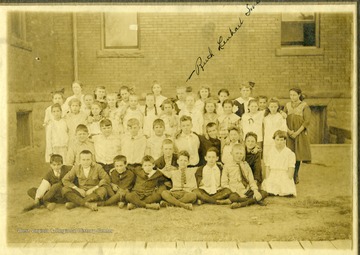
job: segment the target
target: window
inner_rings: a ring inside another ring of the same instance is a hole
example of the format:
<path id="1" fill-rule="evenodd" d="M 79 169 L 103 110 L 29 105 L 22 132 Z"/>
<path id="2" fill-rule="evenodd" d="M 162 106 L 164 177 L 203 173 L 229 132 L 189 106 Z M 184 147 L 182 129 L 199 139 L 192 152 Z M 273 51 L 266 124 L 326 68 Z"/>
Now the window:
<path id="1" fill-rule="evenodd" d="M 28 147 L 31 146 L 32 142 L 32 138 L 31 117 L 31 112 L 27 111 L 29 112 L 17 112 L 17 149 L 23 149 Z"/>
<path id="2" fill-rule="evenodd" d="M 98 57 L 142 57 L 140 49 L 139 38 L 138 13 L 102 13 L 102 27 L 101 31 L 102 35 L 101 50 L 97 52 Z"/>
<path id="3" fill-rule="evenodd" d="M 276 55 L 280 56 L 283 55 L 322 55 L 324 50 L 320 47 L 319 14 L 313 13 L 282 13 L 281 18 L 281 48 L 277 49 Z"/>
<path id="4" fill-rule="evenodd" d="M 24 12 L 11 12 L 8 17 L 9 29 L 10 44 L 13 46 L 23 49 L 31 51 L 32 47 L 31 43 L 27 42 L 26 33 L 26 16 Z"/>

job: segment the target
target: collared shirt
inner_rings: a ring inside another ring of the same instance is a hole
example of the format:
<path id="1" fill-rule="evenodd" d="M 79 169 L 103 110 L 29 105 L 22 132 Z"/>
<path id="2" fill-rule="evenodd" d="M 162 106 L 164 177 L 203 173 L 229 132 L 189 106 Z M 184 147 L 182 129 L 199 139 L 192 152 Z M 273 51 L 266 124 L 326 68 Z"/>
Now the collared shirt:
<path id="1" fill-rule="evenodd" d="M 212 167 L 211 167 L 207 165 L 204 166 L 202 170 L 202 179 L 200 182 L 199 188 L 200 188 L 204 189 L 207 193 L 211 195 L 216 193 L 221 187 L 220 176 L 221 175 L 220 170 L 216 164 Z"/>
<path id="2" fill-rule="evenodd" d="M 110 170 L 110 173 L 111 183 L 115 184 L 120 188 L 126 190 L 128 190 L 132 188 L 134 183 L 135 176 L 133 172 L 132 171 L 128 169 L 121 173 L 120 173 L 114 168 Z"/>
<path id="3" fill-rule="evenodd" d="M 189 164 L 193 166 L 197 165 L 199 162 L 199 156 L 198 151 L 200 146 L 200 142 L 198 137 L 196 134 L 192 133 L 188 135 L 181 133 L 178 138 L 175 139 L 175 144 L 178 150 L 179 151 L 183 150 L 187 151 L 190 155 Z"/>
<path id="4" fill-rule="evenodd" d="M 221 179 L 221 187 L 225 188 L 229 188 L 233 192 L 238 193 L 240 197 L 245 197 L 245 193 L 250 189 L 254 191 L 258 189 L 257 185 L 255 181 L 250 167 L 247 162 L 243 161 L 238 164 L 233 161 L 233 162 L 225 165 L 222 172 Z M 242 174 L 240 171 L 240 166 L 242 170 Z"/>
<path id="5" fill-rule="evenodd" d="M 263 133 L 262 135 L 263 128 L 263 124 L 264 114 L 260 111 L 258 111 L 258 112 L 254 114 L 246 113 L 242 115 L 241 126 L 242 124 L 243 134 L 243 138 L 245 138 L 245 135 L 249 132 L 253 132 L 257 134 L 257 142 L 262 142 L 263 140 Z"/>
<path id="6" fill-rule="evenodd" d="M 88 150 L 92 152 L 93 156 L 93 161 L 95 161 L 95 150 L 93 141 L 91 141 L 88 139 L 84 142 L 76 141 L 69 146 L 66 157 L 65 164 L 68 165 L 72 165 L 79 164 L 79 160 L 80 152 L 84 150 Z"/>
<path id="7" fill-rule="evenodd" d="M 155 173 L 150 177 L 147 175 L 143 169 L 136 169 L 135 168 L 134 173 L 136 175 L 134 187 L 133 187 L 132 191 L 136 191 L 139 195 L 140 194 L 147 196 L 151 194 L 160 186 L 166 181 L 166 180 L 163 174 L 159 171 L 155 171 Z"/>
<path id="8" fill-rule="evenodd" d="M 129 134 L 123 134 L 121 138 L 121 143 L 122 147 L 121 152 L 122 150 L 122 155 L 126 156 L 128 164 L 132 164 L 137 163 L 141 163 L 142 159 L 145 154 L 146 146 L 146 137 L 141 134 L 136 135 L 138 136 L 133 137 Z"/>
<path id="9" fill-rule="evenodd" d="M 90 167 L 86 167 L 88 168 L 83 168 L 83 171 L 86 178 L 88 178 L 90 170 Z"/>
<path id="10" fill-rule="evenodd" d="M 182 188 L 182 177 L 181 179 L 182 171 L 179 169 L 171 171 L 163 171 L 164 175 L 172 180 L 172 187 L 171 191 L 181 191 L 181 190 L 185 191 L 190 192 L 197 188 L 197 184 L 195 176 L 195 172 L 197 171 L 197 167 L 193 167 L 189 168 L 188 166 L 185 171 L 186 178 L 186 182 Z"/>
<path id="11" fill-rule="evenodd" d="M 161 156 L 162 152 L 162 143 L 167 137 L 164 135 L 160 136 L 154 135 L 147 139 L 147 146 L 146 153 L 147 155 L 151 155 L 155 160 L 159 158 Z"/>
<path id="12" fill-rule="evenodd" d="M 114 157 L 120 154 L 121 154 L 121 144 L 120 137 L 113 133 L 106 137 L 102 134 L 93 137 L 94 142 L 95 152 L 96 161 L 105 164 L 112 164 L 113 162 Z"/>

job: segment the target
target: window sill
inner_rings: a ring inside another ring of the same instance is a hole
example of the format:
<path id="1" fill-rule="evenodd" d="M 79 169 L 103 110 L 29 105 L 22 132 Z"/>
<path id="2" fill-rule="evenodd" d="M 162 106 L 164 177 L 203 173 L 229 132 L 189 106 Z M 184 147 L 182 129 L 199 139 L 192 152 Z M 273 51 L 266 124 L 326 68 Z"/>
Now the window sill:
<path id="1" fill-rule="evenodd" d="M 324 48 L 310 47 L 282 47 L 284 48 L 280 48 L 276 49 L 276 56 L 320 56 L 324 55 Z"/>
<path id="2" fill-rule="evenodd" d="M 10 45 L 29 51 L 32 51 L 32 43 L 28 42 L 13 36 L 11 36 L 10 39 Z"/>
<path id="3" fill-rule="evenodd" d="M 144 56 L 142 51 L 138 49 L 131 49 L 113 50 L 107 49 L 105 50 L 98 50 L 97 53 L 97 57 L 100 58 L 143 58 Z"/>

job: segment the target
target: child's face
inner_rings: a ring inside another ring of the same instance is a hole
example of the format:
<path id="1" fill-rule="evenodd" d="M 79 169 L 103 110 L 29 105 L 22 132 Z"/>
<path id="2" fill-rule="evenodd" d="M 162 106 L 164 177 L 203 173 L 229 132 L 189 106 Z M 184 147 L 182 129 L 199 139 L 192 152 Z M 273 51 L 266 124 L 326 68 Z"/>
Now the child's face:
<path id="1" fill-rule="evenodd" d="M 245 144 L 247 148 L 251 150 L 252 149 L 255 147 L 257 143 L 254 137 L 252 136 L 248 136 L 245 141 Z"/>
<path id="2" fill-rule="evenodd" d="M 163 109 L 164 113 L 168 114 L 172 113 L 172 109 L 173 111 L 171 104 L 165 104 L 163 105 L 164 111 Z"/>
<path id="3" fill-rule="evenodd" d="M 137 136 L 140 129 L 139 125 L 131 125 L 133 126 L 128 126 L 128 131 L 130 132 L 131 136 Z"/>
<path id="4" fill-rule="evenodd" d="M 145 102 L 148 107 L 153 107 L 155 104 L 155 100 L 154 96 L 146 96 L 146 102 Z"/>
<path id="5" fill-rule="evenodd" d="M 152 90 L 155 96 L 156 95 L 160 95 L 161 91 L 161 86 L 158 84 L 154 84 Z"/>
<path id="6" fill-rule="evenodd" d="M 129 106 L 132 108 L 136 108 L 137 104 L 138 104 L 138 100 L 136 96 L 132 96 L 130 97 L 129 98 Z"/>
<path id="7" fill-rule="evenodd" d="M 256 113 L 258 110 L 258 104 L 256 102 L 252 102 L 249 106 L 249 112 L 252 113 Z"/>
<path id="8" fill-rule="evenodd" d="M 51 162 L 50 165 L 51 169 L 56 172 L 59 172 L 63 164 L 59 162 Z"/>
<path id="9" fill-rule="evenodd" d="M 111 107 L 116 107 L 116 102 L 117 100 L 115 96 L 108 96 L 107 98 L 107 102 L 110 108 Z"/>
<path id="10" fill-rule="evenodd" d="M 116 161 L 115 163 L 114 161 L 114 166 L 117 171 L 117 172 L 121 173 L 125 171 L 126 169 L 126 164 L 122 161 Z"/>
<path id="11" fill-rule="evenodd" d="M 217 138 L 217 126 L 212 126 L 214 127 L 209 127 L 207 128 L 207 132 L 209 137 L 215 139 Z"/>
<path id="12" fill-rule="evenodd" d="M 191 96 L 192 97 L 187 97 L 186 100 L 186 105 L 189 109 L 190 108 L 194 107 L 195 101 L 195 99 Z"/>
<path id="13" fill-rule="evenodd" d="M 277 103 L 270 103 L 268 107 L 271 114 L 275 114 L 277 112 L 278 108 L 279 108 Z"/>
<path id="14" fill-rule="evenodd" d="M 232 112 L 232 108 L 233 108 L 232 104 L 228 103 L 226 103 L 225 105 L 224 103 L 223 110 L 225 114 L 231 114 Z"/>
<path id="15" fill-rule="evenodd" d="M 80 130 L 76 132 L 76 136 L 78 140 L 78 141 L 83 142 L 84 142 L 88 139 L 89 133 L 81 130 Z"/>
<path id="16" fill-rule="evenodd" d="M 209 97 L 209 90 L 205 88 L 203 88 L 199 91 L 200 97 L 201 99 L 205 99 Z"/>
<path id="17" fill-rule="evenodd" d="M 219 158 L 218 157 L 214 151 L 211 151 L 206 153 L 205 160 L 206 160 L 208 165 L 213 166 L 215 165 Z"/>
<path id="18" fill-rule="evenodd" d="M 229 133 L 229 137 L 230 141 L 234 143 L 238 141 L 240 137 L 239 133 L 235 130 L 231 130 Z"/>
<path id="19" fill-rule="evenodd" d="M 264 98 L 260 98 L 259 101 L 259 109 L 261 110 L 265 110 L 267 106 L 267 100 Z"/>
<path id="20" fill-rule="evenodd" d="M 109 137 L 107 136 L 111 135 L 112 131 L 112 127 L 111 125 L 107 126 L 103 125 L 105 126 L 101 126 L 100 129 L 102 133 L 105 137 Z"/>
<path id="21" fill-rule="evenodd" d="M 101 108 L 98 106 L 100 105 L 94 104 L 91 106 L 91 111 L 94 116 L 99 116 L 101 112 Z"/>
<path id="22" fill-rule="evenodd" d="M 189 160 L 188 157 L 182 155 L 180 156 L 179 157 L 177 161 L 178 164 L 180 169 L 187 168 L 188 164 L 189 164 Z"/>
<path id="23" fill-rule="evenodd" d="M 154 164 L 149 161 L 144 161 L 146 162 L 143 162 L 142 166 L 143 170 L 147 173 L 149 173 L 153 170 L 154 166 Z"/>
<path id="24" fill-rule="evenodd" d="M 172 156 L 172 155 L 174 152 L 174 148 L 173 144 L 164 144 L 163 147 L 163 152 L 164 156 L 168 156 L 166 157 Z"/>
<path id="25" fill-rule="evenodd" d="M 95 92 L 95 94 L 97 97 L 97 99 L 102 99 L 104 98 L 106 94 L 106 90 L 101 88 L 97 88 Z"/>
<path id="26" fill-rule="evenodd" d="M 77 83 L 74 83 L 72 86 L 73 93 L 76 95 L 77 95 L 81 94 L 82 90 L 81 86 Z"/>
<path id="27" fill-rule="evenodd" d="M 216 108 L 214 103 L 206 103 L 205 107 L 206 113 L 214 113 Z"/>
<path id="28" fill-rule="evenodd" d="M 246 151 L 242 148 L 233 147 L 231 154 L 232 154 L 233 158 L 234 161 L 236 162 L 240 162 L 244 160 L 245 152 Z"/>
<path id="29" fill-rule="evenodd" d="M 92 96 L 88 95 L 84 97 L 84 102 L 86 106 L 86 107 L 90 108 L 94 101 L 94 98 Z"/>
<path id="30" fill-rule="evenodd" d="M 53 104 L 56 104 L 57 103 L 61 105 L 63 104 L 63 98 L 61 94 L 54 94 L 53 97 Z"/>
<path id="31" fill-rule="evenodd" d="M 72 113 L 77 114 L 80 112 L 80 105 L 77 103 L 73 103 L 72 105 L 71 103 L 70 109 Z"/>
<path id="32" fill-rule="evenodd" d="M 192 133 L 191 132 L 192 127 L 192 123 L 189 119 L 188 121 L 182 121 L 180 125 L 180 127 L 183 133 L 188 134 Z"/>
<path id="33" fill-rule="evenodd" d="M 219 136 L 223 138 L 228 136 L 228 130 L 226 128 L 222 128 L 221 130 L 220 128 L 219 135 Z"/>
<path id="34" fill-rule="evenodd" d="M 56 120 L 60 119 L 62 114 L 62 110 L 58 107 L 54 107 L 52 110 L 52 113 L 54 117 Z"/>
<path id="35" fill-rule="evenodd" d="M 130 93 L 126 90 L 122 90 L 120 91 L 121 99 L 126 102 L 130 99 L 129 98 Z"/>
<path id="36" fill-rule="evenodd" d="M 178 89 L 177 90 L 177 96 L 179 100 L 184 101 L 186 98 L 186 90 L 182 88 Z"/>
<path id="37" fill-rule="evenodd" d="M 244 87 L 242 88 L 241 89 L 241 96 L 244 98 L 248 98 L 249 97 L 251 92 L 250 88 Z"/>
<path id="38" fill-rule="evenodd" d="M 87 168 L 91 166 L 92 160 L 92 155 L 90 154 L 80 154 L 80 164 L 85 168 Z"/>
<path id="39" fill-rule="evenodd" d="M 162 136 L 164 132 L 165 128 L 163 125 L 156 125 L 153 127 L 155 135 L 158 136 Z"/>
<path id="40" fill-rule="evenodd" d="M 286 140 L 283 138 L 278 137 L 280 136 L 276 136 L 275 139 L 274 138 L 276 148 L 281 149 L 285 147 L 286 145 Z"/>
<path id="41" fill-rule="evenodd" d="M 220 101 L 221 102 L 226 101 L 224 100 L 228 99 L 228 94 L 225 92 L 221 92 L 218 96 L 218 97 Z"/>

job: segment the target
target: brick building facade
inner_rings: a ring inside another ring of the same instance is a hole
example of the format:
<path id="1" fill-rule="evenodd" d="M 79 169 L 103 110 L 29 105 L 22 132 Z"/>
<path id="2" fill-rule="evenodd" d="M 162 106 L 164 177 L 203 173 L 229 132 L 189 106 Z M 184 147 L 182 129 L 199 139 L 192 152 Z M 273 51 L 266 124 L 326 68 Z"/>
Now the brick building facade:
<path id="1" fill-rule="evenodd" d="M 75 79 L 80 79 L 85 85 L 85 92 L 90 92 L 98 85 L 105 85 L 108 92 L 117 91 L 121 85 L 133 86 L 138 93 L 149 92 L 153 79 L 158 81 L 162 84 L 164 96 L 175 96 L 175 86 L 192 86 L 195 92 L 202 85 L 208 85 L 214 95 L 221 88 L 229 88 L 232 99 L 239 96 L 238 84 L 253 80 L 256 84 L 252 95 L 278 96 L 282 102 L 288 101 L 288 89 L 297 85 L 304 91 L 313 110 L 313 143 L 344 143 L 351 139 L 351 116 L 353 52 L 353 17 L 351 13 L 320 13 L 318 17 L 318 34 L 319 48 L 309 52 L 284 52 L 281 47 L 281 13 L 252 13 L 249 17 L 238 13 L 137 13 L 138 37 L 139 48 L 134 50 L 109 50 L 103 48 L 103 35 L 104 21 L 102 13 L 31 13 L 21 14 L 20 22 L 26 31 L 26 36 L 20 40 L 13 38 L 13 22 L 9 16 L 8 29 L 8 112 L 9 166 L 22 165 L 28 162 L 29 156 L 39 161 L 44 159 L 45 132 L 42 126 L 45 108 L 52 103 L 50 92 L 56 88 L 66 88 L 65 96 L 71 95 L 70 84 Z M 18 143 L 20 121 L 28 121 L 30 128 L 29 134 L 30 138 L 30 145 Z M 193 74 L 190 80 L 186 81 L 194 68 L 196 59 L 200 56 L 204 59 L 209 55 L 209 47 L 213 54 L 199 75 Z M 217 48 L 219 36 L 229 37 L 229 28 L 235 29 L 239 22 L 239 16 L 243 23 L 220 52 Z M 27 113 L 30 117 L 20 120 L 21 113 Z M 22 157 L 16 156 L 20 149 Z M 322 138 L 316 138 L 320 133 Z"/>

